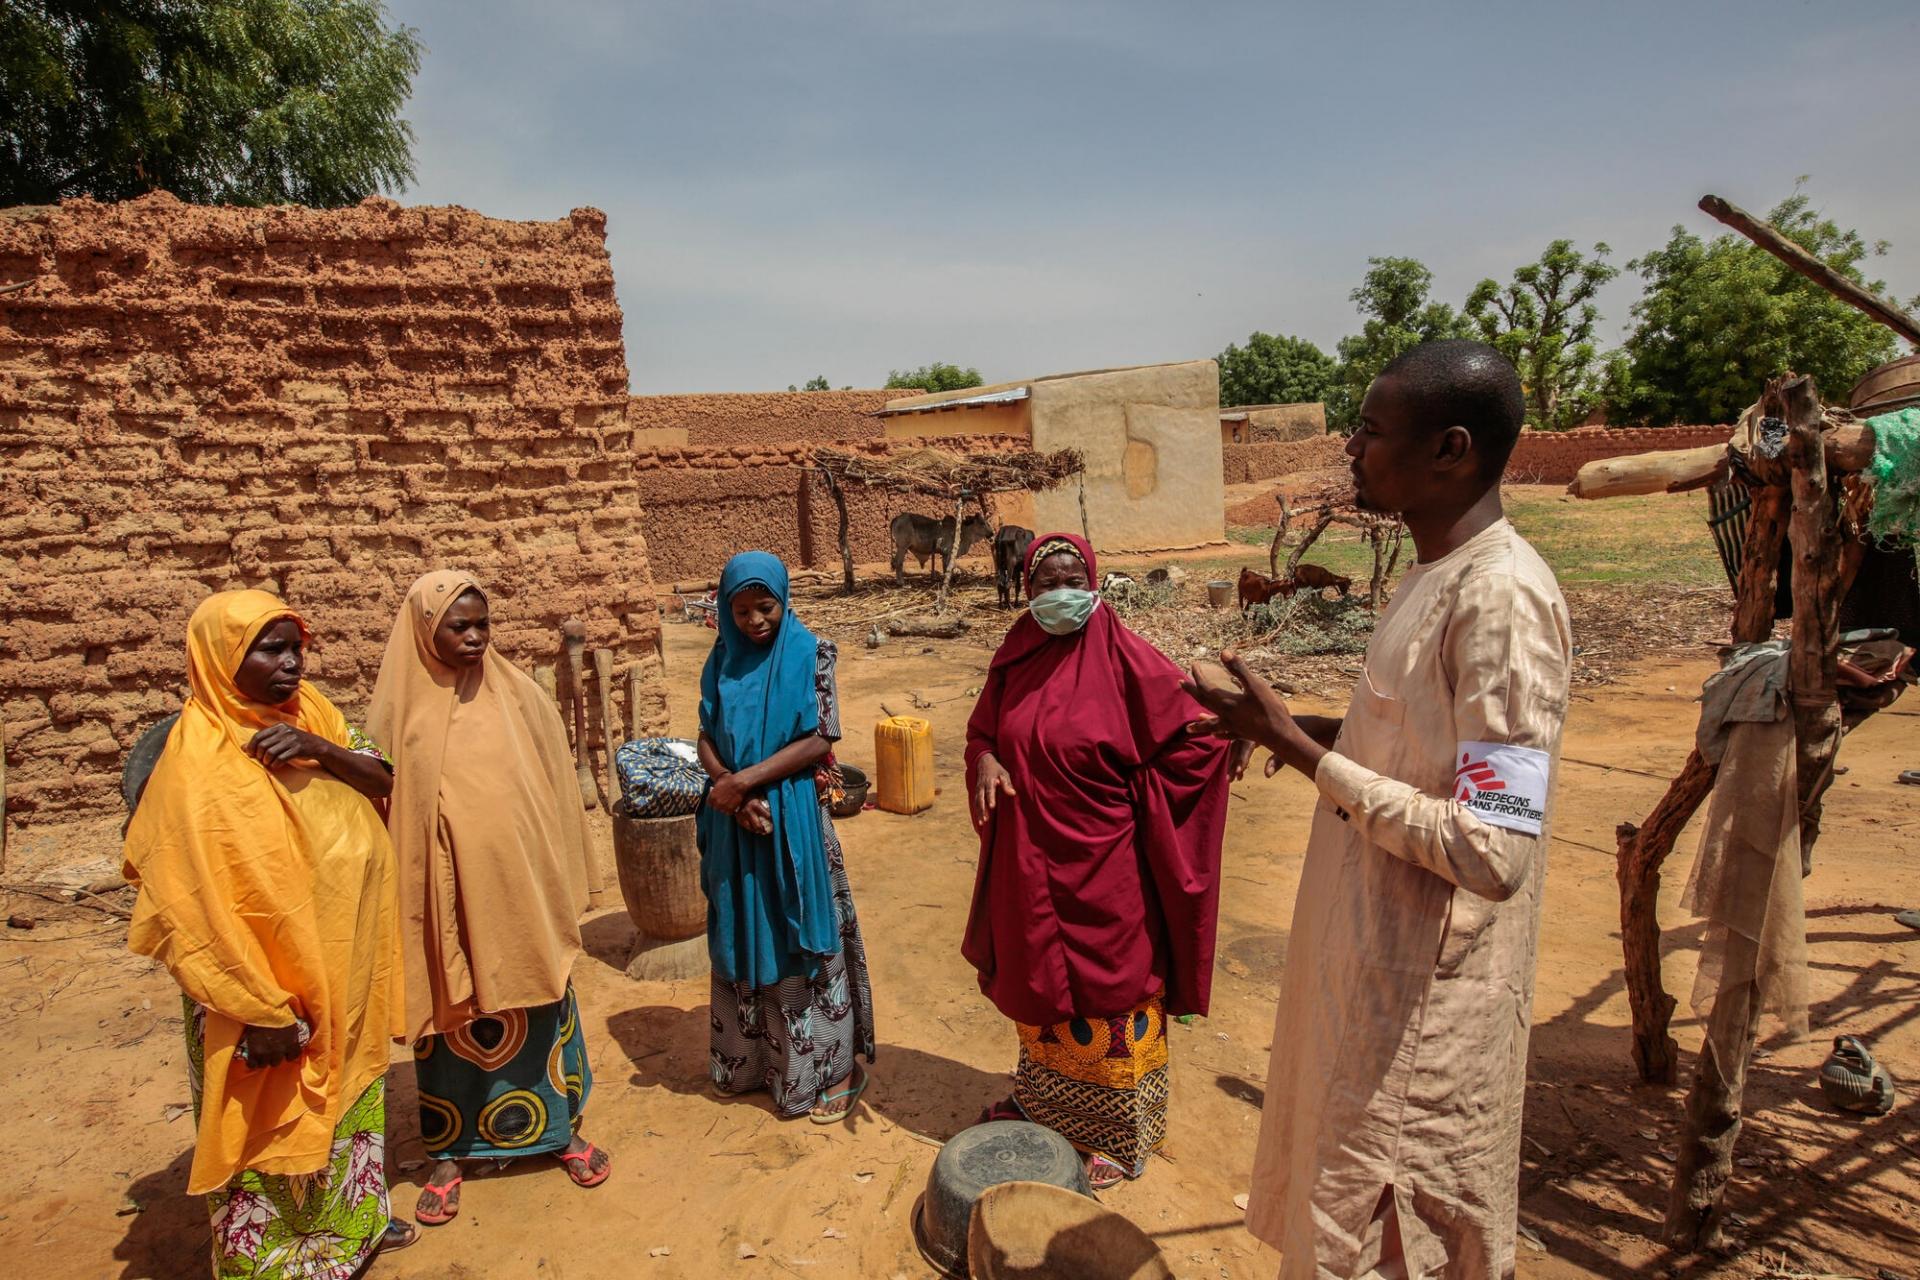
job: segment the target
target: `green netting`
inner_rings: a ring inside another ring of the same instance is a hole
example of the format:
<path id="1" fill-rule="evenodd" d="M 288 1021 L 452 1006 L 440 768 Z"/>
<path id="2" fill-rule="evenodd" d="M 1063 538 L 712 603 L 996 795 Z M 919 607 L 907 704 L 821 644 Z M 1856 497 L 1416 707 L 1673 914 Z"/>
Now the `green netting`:
<path id="1" fill-rule="evenodd" d="M 1869 531 L 1883 543 L 1897 541 L 1911 543 L 1920 538 L 1920 408 L 1911 408 L 1868 419 L 1875 434 L 1875 449 L 1869 471 L 1874 483 L 1874 498 Z"/>

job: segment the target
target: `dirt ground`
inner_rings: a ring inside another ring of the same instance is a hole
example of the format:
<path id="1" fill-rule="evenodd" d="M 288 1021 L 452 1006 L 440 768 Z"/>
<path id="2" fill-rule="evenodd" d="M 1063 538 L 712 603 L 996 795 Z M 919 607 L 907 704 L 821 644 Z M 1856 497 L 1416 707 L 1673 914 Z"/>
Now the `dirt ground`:
<path id="1" fill-rule="evenodd" d="M 932 811 L 909 819 L 871 811 L 840 826 L 871 961 L 880 1043 L 874 1083 L 852 1121 L 832 1128 L 777 1120 L 761 1100 L 718 1100 L 706 1093 L 706 984 L 637 985 L 621 972 L 633 932 L 614 895 L 585 925 L 591 953 L 575 971 L 596 1077 L 585 1132 L 614 1152 L 614 1176 L 602 1189 L 579 1191 L 547 1160 L 467 1182 L 460 1218 L 374 1268 L 376 1277 L 923 1277 L 907 1222 L 938 1145 L 1007 1088 L 1014 1039 L 957 953 L 976 857 L 959 782 L 964 721 L 991 654 L 983 645 L 896 640 L 875 651 L 841 638 L 846 759 L 869 766 L 879 708 L 930 703 L 944 792 Z M 1522 1221 L 1542 1247 L 1522 1246 L 1519 1274 L 1539 1280 L 1649 1275 L 1920 1276 L 1920 1119 L 1908 1097 L 1884 1119 L 1847 1119 L 1822 1107 L 1813 1073 L 1834 1033 L 1862 1034 L 1901 1081 L 1920 1080 L 1920 938 L 1889 919 L 1896 908 L 1920 905 L 1920 790 L 1893 785 L 1898 769 L 1920 765 L 1919 705 L 1883 714 L 1848 740 L 1808 893 L 1815 1037 L 1774 1048 L 1755 1064 L 1730 1204 L 1749 1246 L 1730 1260 L 1671 1259 L 1652 1241 L 1663 1212 L 1683 1092 L 1639 1086 L 1629 1061 L 1612 858 L 1614 824 L 1643 816 L 1685 754 L 1709 657 L 1645 666 L 1617 685 L 1579 691 L 1568 725 L 1545 910 L 1526 1120 Z M 12 1276 L 164 1277 L 205 1275 L 205 1205 L 184 1193 L 191 1133 L 177 992 L 161 970 L 125 952 L 119 922 L 14 896 L 8 908 L 56 916 L 31 932 L 0 930 L 0 1029 L 11 1052 L 0 1104 L 15 1120 L 0 1142 L 9 1193 L 0 1204 L 0 1242 Z M 1143 1178 L 1103 1197 L 1157 1238 L 1182 1278 L 1273 1276 L 1279 1257 L 1246 1234 L 1233 1198 L 1247 1189 L 1277 987 L 1312 802 L 1308 783 L 1290 775 L 1235 787 L 1212 1016 L 1174 1029 L 1171 1141 Z M 58 865 L 79 881 L 117 870 L 117 823 L 30 832 L 9 850 L 9 881 Z M 1674 1030 L 1691 1057 L 1700 1029 L 1687 1009 L 1699 932 L 1675 906 L 1693 856 L 1688 835 L 1665 870 L 1666 986 L 1683 1000 Z M 424 1170 L 410 1071 L 398 1051 L 388 1085 L 395 1210 L 409 1218 Z M 697 675 L 711 632 L 678 624 L 666 629 L 676 731 L 692 730 Z"/>

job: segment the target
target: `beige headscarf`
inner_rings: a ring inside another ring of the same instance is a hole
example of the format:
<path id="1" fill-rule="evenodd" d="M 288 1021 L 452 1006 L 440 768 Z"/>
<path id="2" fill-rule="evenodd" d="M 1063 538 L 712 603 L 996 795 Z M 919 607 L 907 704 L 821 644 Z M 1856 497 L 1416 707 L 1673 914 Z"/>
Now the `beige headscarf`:
<path id="1" fill-rule="evenodd" d="M 452 1032 L 481 1014 L 552 1003 L 564 995 L 572 963 L 582 948 L 577 916 L 584 910 L 591 881 L 587 831 L 564 726 L 554 703 L 534 681 L 490 646 L 478 668 L 454 668 L 434 655 L 432 636 L 455 599 L 480 585 L 462 571 L 438 571 L 423 576 L 411 586 L 392 632 L 373 694 L 367 731 L 392 757 L 396 772 L 389 824 L 398 862 L 409 1038 Z"/>

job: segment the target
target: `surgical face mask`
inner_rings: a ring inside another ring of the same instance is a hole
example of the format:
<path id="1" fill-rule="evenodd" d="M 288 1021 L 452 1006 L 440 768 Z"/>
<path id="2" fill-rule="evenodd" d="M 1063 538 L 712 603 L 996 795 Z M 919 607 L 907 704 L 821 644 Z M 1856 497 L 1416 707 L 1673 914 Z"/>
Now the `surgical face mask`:
<path id="1" fill-rule="evenodd" d="M 1029 601 L 1029 610 L 1042 628 L 1053 635 L 1068 635 L 1083 628 L 1100 600 L 1099 593 L 1069 588 L 1058 588 L 1035 597 Z"/>

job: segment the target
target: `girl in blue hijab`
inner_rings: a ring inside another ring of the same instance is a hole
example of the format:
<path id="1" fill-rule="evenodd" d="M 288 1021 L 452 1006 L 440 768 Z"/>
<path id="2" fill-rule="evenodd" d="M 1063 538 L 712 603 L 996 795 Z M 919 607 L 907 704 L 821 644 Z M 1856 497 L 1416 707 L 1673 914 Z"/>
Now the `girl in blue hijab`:
<path id="1" fill-rule="evenodd" d="M 874 1036 L 870 982 L 842 853 L 824 796 L 833 775 L 832 748 L 840 736 L 833 643 L 815 636 L 791 613 L 787 570 L 776 556 L 754 550 L 733 556 L 720 576 L 718 634 L 701 677 L 699 759 L 712 780 L 697 819 L 712 971 L 711 1076 L 723 1095 L 768 1088 L 783 1117 L 808 1113 L 816 1123 L 835 1123 L 850 1114 L 868 1080 L 855 1057 L 874 1058 Z"/>

